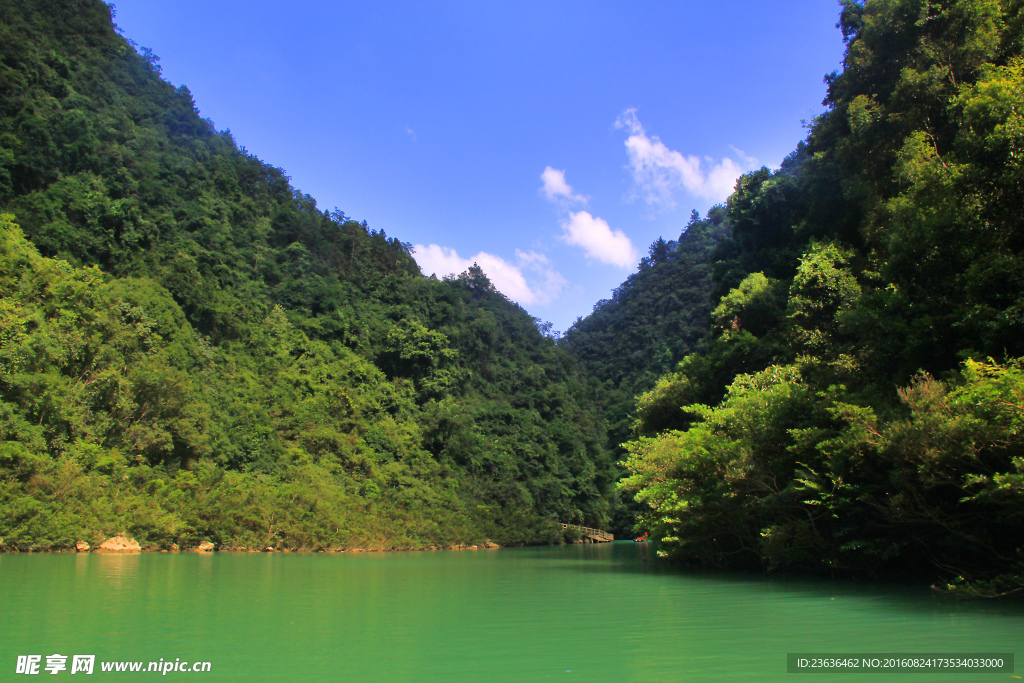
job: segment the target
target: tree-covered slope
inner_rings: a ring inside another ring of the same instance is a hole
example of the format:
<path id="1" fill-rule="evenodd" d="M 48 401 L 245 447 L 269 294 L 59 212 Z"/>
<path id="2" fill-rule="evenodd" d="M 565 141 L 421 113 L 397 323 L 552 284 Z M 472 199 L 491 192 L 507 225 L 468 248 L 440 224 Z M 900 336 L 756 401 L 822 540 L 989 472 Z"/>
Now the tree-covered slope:
<path id="1" fill-rule="evenodd" d="M 714 207 L 703 220 L 694 212 L 689 223 L 677 240 L 657 239 L 632 275 L 613 292 L 612 298 L 597 302 L 591 314 L 576 321 L 558 344 L 578 361 L 586 376 L 592 401 L 603 409 L 607 429 L 607 448 L 619 461 L 626 457 L 621 445 L 631 437 L 635 413 L 635 396 L 652 388 L 660 377 L 705 341 L 710 329 L 712 274 L 711 255 L 728 233 L 728 220 L 722 207 Z M 628 491 L 613 505 L 615 513 L 609 528 L 617 535 L 630 535 L 639 510 Z M 620 478 L 627 472 L 619 465 L 615 471 Z"/>
<path id="2" fill-rule="evenodd" d="M 600 411 L 590 405 L 574 362 L 536 329 L 535 320 L 496 291 L 478 268 L 443 282 L 422 277 L 405 244 L 335 212 L 322 211 L 279 170 L 251 156 L 199 115 L 188 91 L 161 80 L 154 56 L 136 51 L 111 25 L 110 8 L 98 0 L 47 3 L 1 0 L 0 5 L 0 191 L 3 307 L 0 313 L 0 533 L 5 547 L 53 548 L 126 530 L 151 545 L 189 544 L 205 538 L 225 545 L 311 547 L 422 545 L 481 539 L 515 542 L 549 539 L 552 519 L 602 525 L 608 517 L 612 479 Z"/>
<path id="3" fill-rule="evenodd" d="M 635 395 L 650 388 L 658 378 L 670 370 L 709 333 L 708 320 L 711 309 L 710 291 L 712 286 L 710 257 L 715 248 L 728 233 L 726 214 L 721 207 L 715 207 L 704 220 L 694 213 L 678 240 L 656 240 L 636 271 L 613 292 L 612 298 L 598 302 L 589 316 L 577 320 L 564 336 L 560 345 L 580 361 L 604 405 L 612 428 L 610 435 L 616 445 L 630 433 L 628 416 Z"/>
<path id="4" fill-rule="evenodd" d="M 764 168 L 741 178 L 726 207 L 731 233 L 713 254 L 713 336 L 638 400 L 637 438 L 629 445 L 631 477 L 624 483 L 649 508 L 642 522 L 674 558 L 709 565 L 872 575 L 911 575 L 992 596 L 1024 591 L 1024 436 L 1024 391 L 1019 358 L 1024 355 L 1024 165 L 1024 5 L 1018 0 L 843 0 L 840 24 L 847 46 L 843 71 L 828 76 L 827 111 L 814 121 L 806 141 L 774 172 Z"/>

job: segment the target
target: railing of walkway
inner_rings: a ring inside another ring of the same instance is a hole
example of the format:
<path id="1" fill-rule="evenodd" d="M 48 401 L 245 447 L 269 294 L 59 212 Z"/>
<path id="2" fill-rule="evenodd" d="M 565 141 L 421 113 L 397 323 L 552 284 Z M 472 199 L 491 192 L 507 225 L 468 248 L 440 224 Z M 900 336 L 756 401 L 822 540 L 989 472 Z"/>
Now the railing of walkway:
<path id="1" fill-rule="evenodd" d="M 602 530 L 583 526 L 563 523 L 561 525 L 563 529 L 575 529 L 581 531 L 583 536 L 585 536 L 600 542 L 610 542 L 614 540 L 614 536 L 612 534 Z"/>

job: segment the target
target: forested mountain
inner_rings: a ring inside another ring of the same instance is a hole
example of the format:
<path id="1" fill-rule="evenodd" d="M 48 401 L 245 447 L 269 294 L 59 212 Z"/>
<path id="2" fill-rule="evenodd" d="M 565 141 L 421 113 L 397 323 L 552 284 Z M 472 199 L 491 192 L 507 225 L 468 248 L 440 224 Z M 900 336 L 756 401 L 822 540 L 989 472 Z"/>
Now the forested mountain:
<path id="1" fill-rule="evenodd" d="M 485 539 L 514 543 L 556 539 L 554 520 L 604 526 L 612 518 L 615 445 L 629 438 L 626 488 L 646 509 L 640 521 L 670 557 L 703 565 L 873 576 L 909 575 L 985 596 L 1024 592 L 1024 2 L 1017 0 L 843 0 L 839 25 L 847 46 L 842 72 L 827 76 L 826 111 L 780 168 L 743 175 L 727 204 L 691 221 L 678 240 L 655 242 L 637 272 L 555 345 L 527 313 L 496 291 L 478 267 L 444 281 L 421 277 L 407 245 L 317 203 L 291 186 L 284 172 L 255 158 L 201 117 L 188 91 L 162 81 L 155 57 L 120 36 L 101 0 L 0 0 L 0 536 L 4 548 L 48 550 L 125 531 L 153 548 L 213 541 L 222 546 L 309 548 L 423 546 Z"/>
<path id="2" fill-rule="evenodd" d="M 726 213 L 722 207 L 714 207 L 704 220 L 694 211 L 689 223 L 677 240 L 660 239 L 654 242 L 634 273 L 613 292 L 612 298 L 597 302 L 591 314 L 576 321 L 560 340 L 560 346 L 576 358 L 586 375 L 593 402 L 602 407 L 607 425 L 607 449 L 621 461 L 627 456 L 621 445 L 630 438 L 635 417 L 635 397 L 653 387 L 661 377 L 708 338 L 711 307 L 712 273 L 711 259 L 715 249 L 729 233 Z M 631 534 L 639 510 L 631 494 L 625 491 L 615 505 L 610 528 L 618 536 Z M 620 466 L 615 471 L 620 478 L 628 472 Z M 673 406 L 670 412 L 676 413 L 678 406 Z"/>
<path id="3" fill-rule="evenodd" d="M 641 524 L 660 540 L 663 552 L 684 561 L 712 566 L 778 569 L 874 576 L 911 575 L 938 582 L 936 587 L 1003 596 L 1024 590 L 1024 181 L 1024 4 L 1017 0 L 843 0 L 839 26 L 847 44 L 842 72 L 827 76 L 826 112 L 814 121 L 807 138 L 776 172 L 764 168 L 741 178 L 725 209 L 730 233 L 712 255 L 712 332 L 707 342 L 640 398 L 625 484 L 648 507 Z"/>
<path id="4" fill-rule="evenodd" d="M 315 548 L 416 546 L 483 540 L 516 543 L 552 539 L 555 520 L 600 526 L 607 521 L 613 477 L 600 410 L 586 402 L 584 383 L 572 359 L 538 331 L 536 321 L 494 289 L 478 267 L 443 282 L 421 276 L 407 245 L 335 211 L 324 211 L 290 184 L 284 172 L 253 157 L 199 114 L 188 91 L 161 80 L 155 56 L 120 36 L 101 0 L 0 0 L 0 464 L 0 537 L 4 548 L 61 548 L 125 531 L 153 547 L 188 546 L 207 539 L 223 546 Z"/>
<path id="5" fill-rule="evenodd" d="M 577 320 L 564 336 L 560 344 L 579 360 L 606 409 L 613 444 L 617 445 L 630 434 L 629 414 L 632 409 L 634 396 L 652 386 L 658 378 L 674 368 L 708 334 L 712 283 L 711 254 L 728 233 L 726 214 L 722 207 L 715 207 L 704 220 L 694 212 L 688 225 L 677 240 L 657 239 L 632 275 L 615 290 L 611 299 L 598 301 L 591 315 Z"/>

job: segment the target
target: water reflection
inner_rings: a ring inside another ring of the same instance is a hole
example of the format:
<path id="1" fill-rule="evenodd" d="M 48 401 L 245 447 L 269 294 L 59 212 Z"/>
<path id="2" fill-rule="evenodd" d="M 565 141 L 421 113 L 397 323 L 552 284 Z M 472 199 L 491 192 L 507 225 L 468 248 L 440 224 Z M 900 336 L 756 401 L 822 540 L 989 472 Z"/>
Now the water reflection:
<path id="1" fill-rule="evenodd" d="M 88 560 L 95 563 L 95 574 L 101 583 L 103 592 L 112 597 L 131 594 L 136 588 L 139 572 L 139 567 L 142 556 L 137 553 L 98 553 L 89 555 Z"/>
<path id="2" fill-rule="evenodd" d="M 657 574 L 671 582 L 676 581 L 697 585 L 730 586 L 732 591 L 755 590 L 792 598 L 798 597 L 898 603 L 901 610 L 911 610 L 932 614 L 937 611 L 949 614 L 971 611 L 987 614 L 1024 617 L 1024 603 L 1019 601 L 966 600 L 932 591 L 924 581 L 886 581 L 843 578 L 812 577 L 797 575 L 681 567 L 657 558 L 653 545 L 628 542 L 563 547 L 558 553 L 548 553 L 546 549 L 538 549 L 540 561 L 557 563 L 562 570 L 585 573 Z"/>
<path id="3" fill-rule="evenodd" d="M 549 548 L 505 549 L 491 553 L 390 553 L 356 555 L 238 554 L 3 556 L 0 561 L 5 603 L 0 639 L 11 652 L 80 651 L 116 659 L 154 659 L 170 656 L 213 662 L 217 680 L 262 680 L 517 681 L 556 678 L 601 681 L 787 681 L 785 653 L 816 651 L 1011 651 L 1024 641 L 1024 607 L 1005 604 L 958 603 L 932 598 L 925 589 L 851 582 L 678 571 L 654 559 L 646 545 L 629 543 Z"/>
<path id="4" fill-rule="evenodd" d="M 75 558 L 75 575 L 77 580 L 82 581 L 87 578 L 87 574 L 90 564 L 90 558 L 88 553 L 76 553 Z"/>

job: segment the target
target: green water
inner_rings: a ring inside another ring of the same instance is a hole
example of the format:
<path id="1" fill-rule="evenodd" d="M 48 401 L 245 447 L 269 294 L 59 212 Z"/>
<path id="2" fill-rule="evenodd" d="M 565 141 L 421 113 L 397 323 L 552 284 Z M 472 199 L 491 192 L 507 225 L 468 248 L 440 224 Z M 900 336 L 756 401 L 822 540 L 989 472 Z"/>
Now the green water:
<path id="1" fill-rule="evenodd" d="M 1013 652 L 1024 655 L 1024 608 L 1020 604 L 960 602 L 932 597 L 926 589 L 837 582 L 687 573 L 667 570 L 647 556 L 645 546 L 628 543 L 430 553 L 286 554 L 0 555 L 0 680 L 34 680 L 15 674 L 17 655 L 81 654 L 95 654 L 98 660 L 183 660 L 212 662 L 210 673 L 168 673 L 166 678 L 205 681 L 789 681 L 1016 681 L 1012 674 L 787 674 L 787 652 Z M 71 675 L 69 669 L 53 676 L 41 670 L 41 680 L 153 680 L 159 673 L 101 673 L 98 663 L 92 676 Z"/>

